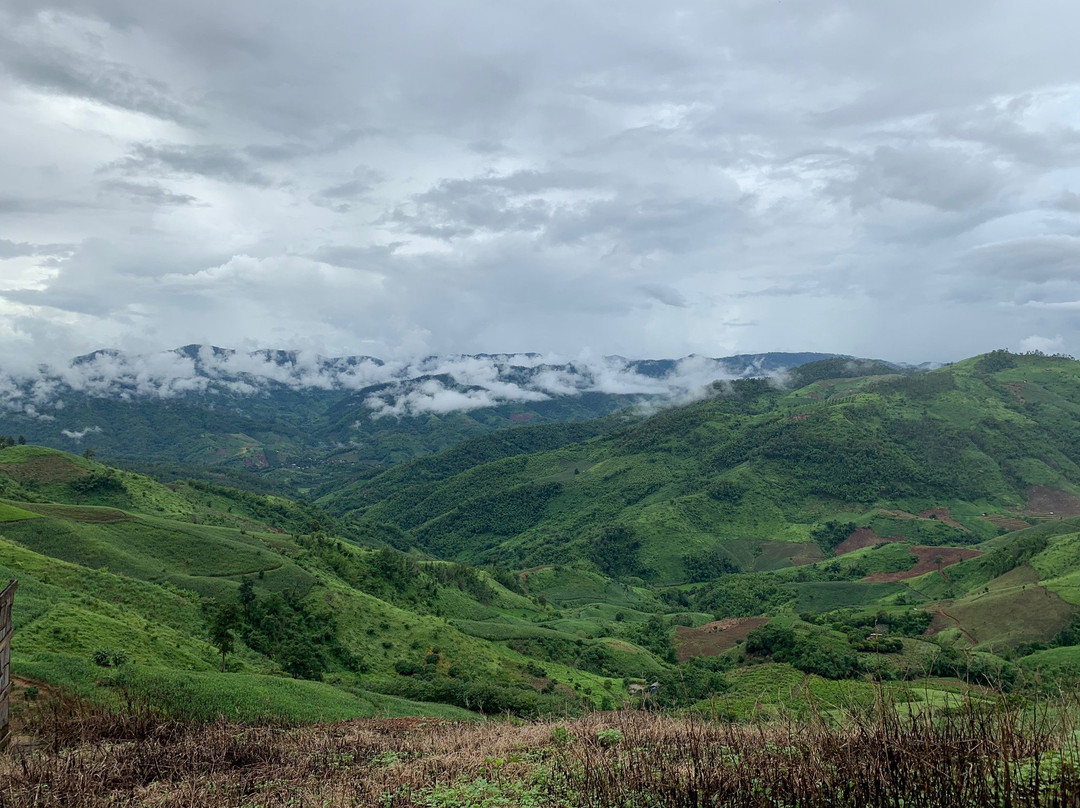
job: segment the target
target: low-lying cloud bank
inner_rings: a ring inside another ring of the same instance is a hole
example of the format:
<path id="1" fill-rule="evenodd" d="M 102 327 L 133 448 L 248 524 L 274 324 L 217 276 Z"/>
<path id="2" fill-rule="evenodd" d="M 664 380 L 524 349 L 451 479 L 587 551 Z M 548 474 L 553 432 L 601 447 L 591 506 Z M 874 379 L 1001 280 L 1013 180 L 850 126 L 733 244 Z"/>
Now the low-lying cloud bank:
<path id="1" fill-rule="evenodd" d="M 64 408 L 64 399 L 72 394 L 126 400 L 195 398 L 219 401 L 280 391 L 340 391 L 358 395 L 372 417 L 401 417 L 471 410 L 508 404 L 545 401 L 556 397 L 598 393 L 635 396 L 645 400 L 687 401 L 704 395 L 715 381 L 745 377 L 771 375 L 825 354 L 765 354 L 720 358 L 690 356 L 675 360 L 631 360 L 620 357 L 564 359 L 558 356 L 529 353 L 435 356 L 406 361 L 385 362 L 375 357 L 359 356 L 329 358 L 306 352 L 265 350 L 246 353 L 209 346 L 194 345 L 165 352 L 142 355 L 103 350 L 78 358 L 63 367 L 42 366 L 33 375 L 0 374 L 0 410 L 51 420 L 50 412 Z"/>

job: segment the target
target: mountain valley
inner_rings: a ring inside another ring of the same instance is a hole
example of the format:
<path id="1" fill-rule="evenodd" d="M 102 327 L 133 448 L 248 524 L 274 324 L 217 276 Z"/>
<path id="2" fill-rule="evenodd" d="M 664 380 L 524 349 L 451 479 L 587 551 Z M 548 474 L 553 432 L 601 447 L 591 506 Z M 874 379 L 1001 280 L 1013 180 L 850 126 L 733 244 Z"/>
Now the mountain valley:
<path id="1" fill-rule="evenodd" d="M 553 715 L 652 703 L 742 718 L 772 709 L 803 709 L 817 699 L 866 701 L 882 687 L 896 700 L 937 700 L 983 688 L 1026 689 L 1080 673 L 1080 363 L 1068 358 L 995 352 L 931 371 L 906 371 L 870 360 L 824 359 L 792 369 L 781 378 L 720 380 L 703 399 L 645 414 L 493 431 L 376 473 L 360 468 L 348 479 L 332 474 L 289 498 L 195 478 L 160 481 L 83 456 L 8 439 L 0 454 L 0 574 L 19 580 L 12 667 L 20 681 L 68 689 L 105 704 L 136 700 L 185 718 L 304 722 L 370 715 Z"/>

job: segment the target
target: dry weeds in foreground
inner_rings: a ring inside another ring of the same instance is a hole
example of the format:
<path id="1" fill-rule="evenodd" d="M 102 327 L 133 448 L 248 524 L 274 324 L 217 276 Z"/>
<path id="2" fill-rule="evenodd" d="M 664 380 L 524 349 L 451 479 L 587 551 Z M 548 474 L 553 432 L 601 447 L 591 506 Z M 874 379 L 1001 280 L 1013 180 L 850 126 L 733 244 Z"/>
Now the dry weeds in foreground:
<path id="1" fill-rule="evenodd" d="M 0 759 L 0 806 L 381 806 L 385 807 L 548 806 L 552 808 L 676 806 L 904 806 L 1080 806 L 1080 768 L 1072 710 L 1022 711 L 1003 702 L 975 704 L 935 717 L 905 714 L 884 704 L 837 727 L 820 718 L 737 726 L 635 712 L 602 713 L 567 722 L 514 725 L 507 723 L 457 724 L 408 719 L 360 721 L 298 729 L 243 727 L 224 722 L 200 727 L 160 721 L 148 716 L 116 717 L 78 705 L 44 708 L 36 720 L 37 748 L 15 748 Z"/>

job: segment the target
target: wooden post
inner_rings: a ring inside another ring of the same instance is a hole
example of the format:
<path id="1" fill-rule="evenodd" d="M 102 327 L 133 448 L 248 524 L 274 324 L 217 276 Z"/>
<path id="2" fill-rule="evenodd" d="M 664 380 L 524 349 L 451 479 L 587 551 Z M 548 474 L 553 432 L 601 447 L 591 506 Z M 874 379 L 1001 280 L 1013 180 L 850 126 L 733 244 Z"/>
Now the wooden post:
<path id="1" fill-rule="evenodd" d="M 10 644 L 13 631 L 12 622 L 12 611 L 15 592 L 17 588 L 17 581 L 12 579 L 0 595 L 0 748 L 6 747 L 8 740 L 9 698 L 11 681 L 10 672 Z"/>

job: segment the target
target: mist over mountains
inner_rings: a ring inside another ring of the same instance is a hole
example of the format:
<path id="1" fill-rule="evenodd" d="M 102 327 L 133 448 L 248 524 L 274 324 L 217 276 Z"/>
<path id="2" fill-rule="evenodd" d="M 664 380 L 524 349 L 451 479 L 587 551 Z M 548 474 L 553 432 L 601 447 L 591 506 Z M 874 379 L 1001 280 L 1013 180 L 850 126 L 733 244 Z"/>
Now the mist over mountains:
<path id="1" fill-rule="evenodd" d="M 342 469 L 377 468 L 439 451 L 466 439 L 513 427 L 579 424 L 633 407 L 636 416 L 717 393 L 716 382 L 771 375 L 781 384 L 786 370 L 833 355 L 810 353 L 765 353 L 714 358 L 694 355 L 676 359 L 631 359 L 615 356 L 568 359 L 548 354 L 524 353 L 429 356 L 412 360 L 388 361 L 368 356 L 327 357 L 301 351 L 263 350 L 246 352 L 205 345 L 190 345 L 170 351 L 140 354 L 101 349 L 61 365 L 40 366 L 35 374 L 16 374 L 0 367 L 0 435 L 23 436 L 33 443 L 81 453 L 89 449 L 114 462 L 182 464 L 185 476 L 210 467 L 281 475 L 304 474 L 329 461 Z M 573 430 L 557 440 L 585 439 L 586 433 Z M 598 423 L 589 434 L 611 427 Z M 287 484 L 304 486 L 290 476 Z"/>
<path id="2" fill-rule="evenodd" d="M 697 397 L 713 381 L 776 374 L 798 365 L 835 355 L 815 353 L 763 353 L 716 358 L 693 355 L 676 359 L 644 360 L 612 356 L 568 360 L 548 354 L 524 353 L 429 356 L 414 360 L 388 361 L 368 356 L 327 357 L 301 351 L 263 350 L 244 352 L 207 345 L 189 345 L 168 352 L 140 354 L 103 349 L 77 358 L 62 366 L 42 365 L 36 375 L 9 375 L 0 370 L 0 410 L 38 420 L 56 419 L 72 396 L 132 401 L 149 400 L 180 400 L 227 404 L 248 397 L 291 391 L 335 392 L 349 394 L 372 417 L 401 417 L 474 410 L 509 404 L 547 401 L 557 397 L 597 393 L 653 400 L 685 401 Z"/>

